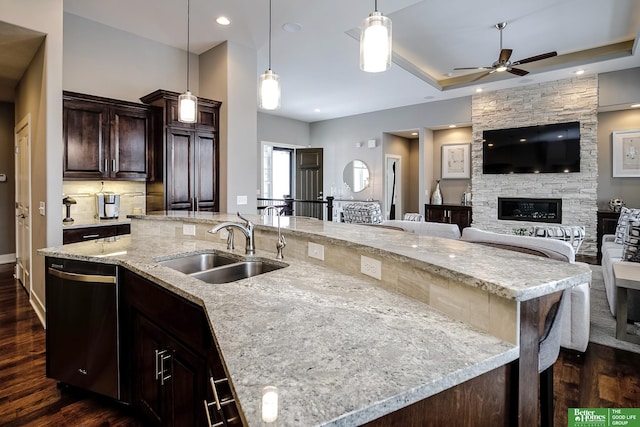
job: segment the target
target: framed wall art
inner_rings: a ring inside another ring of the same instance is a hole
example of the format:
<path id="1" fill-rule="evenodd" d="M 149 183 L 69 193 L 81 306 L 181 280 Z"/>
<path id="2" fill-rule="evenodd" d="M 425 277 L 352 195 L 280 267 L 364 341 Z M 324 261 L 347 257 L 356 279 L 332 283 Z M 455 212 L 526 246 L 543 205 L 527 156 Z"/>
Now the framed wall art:
<path id="1" fill-rule="evenodd" d="M 442 146 L 441 167 L 441 173 L 442 179 L 470 179 L 470 143 L 461 143 L 459 144 L 446 144 Z"/>
<path id="2" fill-rule="evenodd" d="M 626 130 L 624 131 L 616 131 L 612 133 L 612 171 L 613 177 L 640 177 L 640 130 Z"/>

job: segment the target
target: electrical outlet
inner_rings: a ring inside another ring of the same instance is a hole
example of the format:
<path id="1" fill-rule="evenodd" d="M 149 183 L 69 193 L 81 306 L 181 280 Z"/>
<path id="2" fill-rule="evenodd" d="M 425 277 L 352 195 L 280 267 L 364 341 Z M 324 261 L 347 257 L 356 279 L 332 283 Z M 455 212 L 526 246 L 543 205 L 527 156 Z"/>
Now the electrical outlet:
<path id="1" fill-rule="evenodd" d="M 193 224 L 183 224 L 183 235 L 187 235 L 194 236 L 196 235 L 196 226 Z"/>
<path id="2" fill-rule="evenodd" d="M 361 273 L 365 274 L 378 280 L 381 280 L 381 261 L 371 258 L 365 256 L 361 256 Z"/>
<path id="3" fill-rule="evenodd" d="M 246 195 L 242 196 L 237 196 L 237 205 L 245 205 L 248 203 L 248 199 Z"/>
<path id="4" fill-rule="evenodd" d="M 320 244 L 309 242 L 308 245 L 308 255 L 309 257 L 318 259 L 324 261 L 324 246 Z"/>
<path id="5" fill-rule="evenodd" d="M 44 201 L 40 201 L 39 204 L 39 214 L 43 216 L 45 216 L 46 211 L 45 207 L 45 203 Z"/>

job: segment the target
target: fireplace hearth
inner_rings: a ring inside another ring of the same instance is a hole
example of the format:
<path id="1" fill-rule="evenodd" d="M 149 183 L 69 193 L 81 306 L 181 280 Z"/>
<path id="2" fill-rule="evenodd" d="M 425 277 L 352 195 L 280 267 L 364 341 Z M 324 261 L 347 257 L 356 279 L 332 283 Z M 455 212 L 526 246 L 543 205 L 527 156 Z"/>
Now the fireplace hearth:
<path id="1" fill-rule="evenodd" d="M 498 197 L 498 220 L 508 220 L 549 223 L 562 223 L 562 199 L 524 198 L 506 198 Z"/>

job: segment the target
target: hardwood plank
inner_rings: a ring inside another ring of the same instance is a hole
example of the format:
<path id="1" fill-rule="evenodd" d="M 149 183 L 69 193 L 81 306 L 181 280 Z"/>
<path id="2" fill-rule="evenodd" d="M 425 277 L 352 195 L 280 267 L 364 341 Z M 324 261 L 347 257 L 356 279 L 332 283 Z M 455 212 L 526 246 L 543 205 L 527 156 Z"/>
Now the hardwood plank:
<path id="1" fill-rule="evenodd" d="M 56 380 L 45 377 L 45 332 L 30 304 L 28 295 L 22 287 L 13 277 L 13 268 L 4 267 L 0 268 L 0 358 L 0 425 L 9 427 L 16 426 L 98 426 L 102 427 L 117 426 L 127 426 L 136 427 L 145 425 L 125 405 L 106 398 L 75 389 L 64 387 L 58 388 Z"/>

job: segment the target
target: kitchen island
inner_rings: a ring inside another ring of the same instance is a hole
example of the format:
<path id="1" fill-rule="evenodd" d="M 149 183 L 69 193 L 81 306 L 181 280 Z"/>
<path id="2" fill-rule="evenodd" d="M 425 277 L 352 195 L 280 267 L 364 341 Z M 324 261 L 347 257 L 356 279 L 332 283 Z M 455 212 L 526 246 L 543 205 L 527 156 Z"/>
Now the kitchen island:
<path id="1" fill-rule="evenodd" d="M 245 425 L 261 425 L 261 390 L 269 384 L 278 387 L 280 402 L 278 425 L 359 425 L 383 417 L 521 359 L 519 306 L 589 280 L 589 269 L 467 243 L 413 235 L 396 231 L 306 219 L 280 218 L 288 244 L 284 252 L 288 267 L 232 283 L 211 285 L 161 265 L 157 261 L 182 254 L 212 250 L 226 251 L 225 241 L 205 231 L 221 221 L 237 221 L 234 215 L 201 213 L 169 212 L 162 215 L 132 216 L 132 234 L 113 242 L 96 241 L 40 250 L 43 255 L 116 264 L 204 308 Z M 256 224 L 257 257 L 275 258 L 275 217 L 249 216 Z M 447 309 L 454 300 L 468 297 L 486 300 L 485 307 L 473 307 L 466 313 L 451 314 Z M 380 281 L 361 274 L 361 255 L 381 261 Z M 323 246 L 323 260 L 307 256 L 310 243 Z M 195 236 L 184 235 L 184 225 L 195 225 Z M 245 245 L 237 239 L 235 252 L 242 255 Z M 534 425 L 532 420 L 523 419 L 520 425 Z"/>

